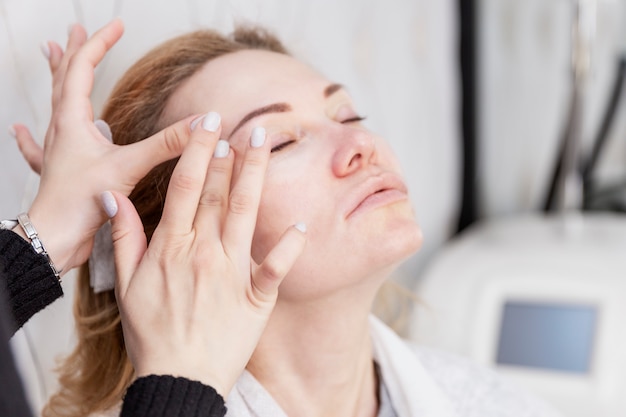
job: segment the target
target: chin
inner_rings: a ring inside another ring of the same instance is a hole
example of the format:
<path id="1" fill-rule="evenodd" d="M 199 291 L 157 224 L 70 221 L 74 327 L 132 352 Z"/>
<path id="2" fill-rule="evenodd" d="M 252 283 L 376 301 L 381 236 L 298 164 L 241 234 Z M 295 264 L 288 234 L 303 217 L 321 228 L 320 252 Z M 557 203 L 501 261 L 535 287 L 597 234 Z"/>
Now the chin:
<path id="1" fill-rule="evenodd" d="M 422 247 L 423 239 L 423 235 L 421 229 L 417 223 L 413 222 L 400 228 L 398 232 L 394 234 L 393 238 L 388 240 L 381 249 L 387 251 L 390 257 L 389 262 L 395 264 L 399 264 L 416 253 Z"/>
<path id="2" fill-rule="evenodd" d="M 394 268 L 413 255 L 422 247 L 423 237 L 422 231 L 415 219 L 411 218 L 395 219 L 394 221 L 385 223 L 385 225 L 377 230 L 371 230 L 370 238 L 367 245 L 366 251 L 374 269 L 380 268 L 385 270 L 390 267 Z"/>
<path id="3" fill-rule="evenodd" d="M 408 204 L 394 207 L 387 211 L 381 213 L 380 219 L 373 219 L 373 226 L 370 232 L 375 236 L 374 239 L 377 243 L 380 252 L 387 253 L 390 257 L 398 262 L 402 261 L 414 254 L 421 248 L 423 240 L 422 231 L 416 219 L 412 209 Z"/>

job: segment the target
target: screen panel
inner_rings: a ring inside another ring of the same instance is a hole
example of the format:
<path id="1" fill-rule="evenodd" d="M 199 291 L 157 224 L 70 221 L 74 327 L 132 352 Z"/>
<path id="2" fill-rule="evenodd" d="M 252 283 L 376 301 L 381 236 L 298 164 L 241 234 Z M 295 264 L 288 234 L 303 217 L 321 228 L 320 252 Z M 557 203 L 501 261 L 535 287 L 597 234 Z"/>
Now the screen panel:
<path id="1" fill-rule="evenodd" d="M 585 374 L 590 372 L 593 349 L 598 317 L 598 307 L 591 305 L 546 303 L 509 300 L 503 306 L 497 350 L 496 364 L 546 369 L 556 371 Z"/>

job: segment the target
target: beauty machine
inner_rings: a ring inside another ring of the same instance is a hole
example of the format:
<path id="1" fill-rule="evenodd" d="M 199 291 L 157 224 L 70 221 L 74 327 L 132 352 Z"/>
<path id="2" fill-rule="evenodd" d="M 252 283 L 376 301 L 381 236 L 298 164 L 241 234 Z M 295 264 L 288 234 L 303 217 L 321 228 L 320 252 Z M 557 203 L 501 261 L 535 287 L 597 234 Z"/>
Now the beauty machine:
<path id="1" fill-rule="evenodd" d="M 455 352 L 494 369 L 504 377 L 543 398 L 569 417 L 626 417 L 626 216 L 617 214 L 577 216 L 533 216 L 492 221 L 473 227 L 450 245 L 436 258 L 420 283 L 417 292 L 422 303 L 416 311 L 411 331 L 412 338 L 419 343 Z"/>
<path id="2" fill-rule="evenodd" d="M 585 86 L 590 64 L 590 50 L 595 34 L 596 0 L 574 0 L 572 25 L 572 84 L 568 118 L 543 213 L 484 221 L 473 226 L 452 242 L 434 259 L 418 285 L 417 293 L 422 302 L 416 310 L 411 329 L 411 337 L 419 343 L 458 353 L 493 369 L 504 377 L 543 398 L 569 417 L 626 417 L 626 205 L 621 193 L 623 186 L 599 187 L 592 174 L 623 93 L 623 82 L 626 75 L 626 54 L 620 58 L 612 95 L 591 155 L 582 159 L 579 145 L 582 128 Z M 590 210 L 614 210 L 602 212 Z"/>

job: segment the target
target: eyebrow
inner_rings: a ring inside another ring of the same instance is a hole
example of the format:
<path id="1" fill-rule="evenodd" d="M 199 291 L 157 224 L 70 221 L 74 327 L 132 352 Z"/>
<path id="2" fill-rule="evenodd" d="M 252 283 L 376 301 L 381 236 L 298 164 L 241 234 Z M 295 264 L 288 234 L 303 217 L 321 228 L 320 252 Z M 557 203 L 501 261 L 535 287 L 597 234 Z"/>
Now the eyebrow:
<path id="1" fill-rule="evenodd" d="M 344 87 L 343 85 L 335 83 L 336 84 L 331 84 L 325 88 L 324 93 L 324 97 L 328 98 L 330 96 L 339 90 L 343 89 Z"/>
<path id="2" fill-rule="evenodd" d="M 278 103 L 274 103 L 254 110 L 244 116 L 232 131 L 228 138 L 233 136 L 236 132 L 239 129 L 251 120 L 262 115 L 272 113 L 282 113 L 291 111 L 292 107 L 289 103 L 282 102 Z M 334 83 L 327 86 L 324 90 L 324 97 L 327 98 L 336 92 L 344 88 L 341 84 Z"/>
<path id="3" fill-rule="evenodd" d="M 232 137 L 235 133 L 235 132 L 252 119 L 259 116 L 270 113 L 279 113 L 288 112 L 292 110 L 291 106 L 287 103 L 275 103 L 257 109 L 252 111 L 243 117 L 233 130 L 229 137 Z"/>

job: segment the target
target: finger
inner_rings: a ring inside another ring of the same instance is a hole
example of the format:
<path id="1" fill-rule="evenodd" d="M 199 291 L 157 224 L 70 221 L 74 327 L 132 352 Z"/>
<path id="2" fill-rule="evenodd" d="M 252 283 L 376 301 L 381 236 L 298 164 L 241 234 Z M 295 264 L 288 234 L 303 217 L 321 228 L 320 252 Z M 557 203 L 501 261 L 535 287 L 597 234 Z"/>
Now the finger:
<path id="1" fill-rule="evenodd" d="M 87 40 L 87 33 L 83 26 L 79 24 L 75 24 L 70 27 L 66 47 L 59 65 L 56 72 L 52 75 L 58 77 L 61 82 L 63 81 L 71 60 L 78 50 L 84 45 Z"/>
<path id="2" fill-rule="evenodd" d="M 12 126 L 14 131 L 19 150 L 31 169 L 40 176 L 43 163 L 43 148 L 38 144 L 36 142 L 32 136 L 28 128 L 22 125 L 17 124 Z"/>
<path id="3" fill-rule="evenodd" d="M 186 233 L 192 229 L 194 220 L 209 164 L 218 138 L 221 132 L 220 117 L 216 112 L 209 112 L 192 132 L 189 142 L 185 148 L 172 174 L 168 188 L 161 221 L 158 226 L 175 233 Z"/>
<path id="4" fill-rule="evenodd" d="M 46 45 L 48 46 L 49 57 L 48 59 L 50 72 L 52 76 L 52 94 L 51 98 L 52 108 L 54 110 L 58 104 L 61 95 L 62 85 L 64 79 L 64 75 L 58 74 L 60 66 L 63 62 L 64 52 L 60 45 L 52 41 L 48 41 Z"/>
<path id="5" fill-rule="evenodd" d="M 284 278 L 289 272 L 304 249 L 306 241 L 306 227 L 303 223 L 299 223 L 287 229 L 276 245 L 252 274 L 252 283 L 253 295 L 260 301 L 270 301 L 275 299 L 279 286 Z"/>
<path id="6" fill-rule="evenodd" d="M 52 105 L 54 110 L 58 104 L 59 104 L 66 75 L 69 64 L 72 58 L 79 49 L 86 42 L 87 34 L 84 28 L 80 24 L 71 25 L 65 52 L 59 47 L 61 54 L 60 58 L 54 68 L 50 66 L 53 79 L 53 84 Z"/>
<path id="7" fill-rule="evenodd" d="M 68 105 L 71 111 L 80 111 L 86 107 L 91 109 L 89 98 L 93 85 L 94 73 L 94 69 L 102 59 L 108 50 L 119 40 L 123 33 L 123 25 L 121 19 L 115 19 L 99 30 L 88 40 L 84 44 L 69 60 L 62 87 L 62 97 L 67 97 L 69 101 Z M 65 51 L 67 56 L 69 51 Z"/>
<path id="8" fill-rule="evenodd" d="M 65 53 L 65 59 L 71 59 L 75 52 L 79 50 L 82 45 L 84 44 L 87 39 L 87 34 L 85 29 L 82 25 L 78 24 L 72 24 L 69 30 L 68 39 L 66 46 Z"/>
<path id="9" fill-rule="evenodd" d="M 232 255 L 231 251 L 237 251 L 237 249 L 247 248 L 245 254 L 240 252 L 241 256 L 249 256 L 249 251 L 256 222 L 258 208 L 264 179 L 270 152 L 269 142 L 265 140 L 265 129 L 257 127 L 253 130 L 249 144 L 243 157 L 243 161 L 238 177 L 229 197 L 228 211 L 226 216 L 223 237 L 223 243 L 226 251 Z"/>
<path id="10" fill-rule="evenodd" d="M 138 214 L 135 208 L 128 198 L 120 194 L 106 191 L 101 196 L 101 201 L 104 209 L 111 220 L 114 254 L 117 273 L 116 288 L 117 293 L 124 296 L 128 288 L 131 279 L 141 260 L 147 249 L 147 242 L 142 223 Z"/>
<path id="11" fill-rule="evenodd" d="M 234 153 L 230 151 L 230 147 L 228 142 L 224 140 L 220 140 L 217 144 L 212 158 L 208 168 L 207 174 L 197 210 L 195 222 L 195 227 L 202 235 L 207 236 L 211 235 L 217 238 L 221 237 L 221 226 L 225 216 L 228 203 L 228 199 L 234 161 Z"/>
<path id="12" fill-rule="evenodd" d="M 62 60 L 63 55 L 63 51 L 61 47 L 55 42 L 51 41 L 46 41 L 41 44 L 41 50 L 43 54 L 47 60 L 49 65 L 51 74 L 53 75 L 59 66 Z"/>
<path id="13" fill-rule="evenodd" d="M 49 40 L 46 44 L 48 48 L 48 54 L 49 52 L 48 60 L 51 74 L 53 75 L 58 69 L 61 64 L 64 54 L 63 50 L 57 43 Z"/>
<path id="14" fill-rule="evenodd" d="M 191 123 L 193 119 L 198 120 L 196 116 L 191 116 L 171 125 L 150 137 L 135 143 L 121 147 L 123 158 L 127 166 L 134 170 L 128 174 L 134 178 L 142 178 L 153 168 L 159 164 L 174 158 L 180 156 L 188 142 L 192 132 Z"/>

